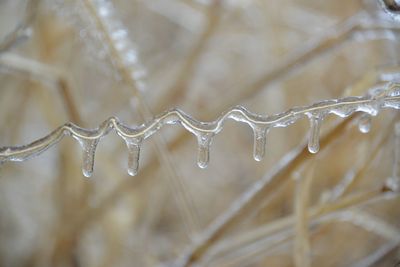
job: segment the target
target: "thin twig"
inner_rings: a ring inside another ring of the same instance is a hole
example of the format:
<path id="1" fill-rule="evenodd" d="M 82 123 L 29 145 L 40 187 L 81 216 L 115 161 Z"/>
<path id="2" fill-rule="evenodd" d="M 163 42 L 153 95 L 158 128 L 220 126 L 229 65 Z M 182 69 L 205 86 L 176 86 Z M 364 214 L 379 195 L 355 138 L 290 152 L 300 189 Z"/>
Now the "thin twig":
<path id="1" fill-rule="evenodd" d="M 296 267 L 310 267 L 311 263 L 310 258 L 310 245 L 308 225 L 309 225 L 308 210 L 309 200 L 310 196 L 311 186 L 314 174 L 314 164 L 310 164 L 312 165 L 307 166 L 304 174 L 297 178 L 296 184 L 296 188 L 294 201 L 295 211 L 295 229 L 294 252 L 294 261 Z"/>
<path id="2" fill-rule="evenodd" d="M 38 7 L 40 2 L 40 0 L 29 0 L 29 1 L 26 7 L 24 15 L 22 20 L 12 32 L 5 36 L 3 40 L 0 40 L 0 53 L 4 52 L 9 50 L 21 40 L 21 38 L 26 36 L 27 34 L 27 30 L 31 25 L 36 16 Z"/>

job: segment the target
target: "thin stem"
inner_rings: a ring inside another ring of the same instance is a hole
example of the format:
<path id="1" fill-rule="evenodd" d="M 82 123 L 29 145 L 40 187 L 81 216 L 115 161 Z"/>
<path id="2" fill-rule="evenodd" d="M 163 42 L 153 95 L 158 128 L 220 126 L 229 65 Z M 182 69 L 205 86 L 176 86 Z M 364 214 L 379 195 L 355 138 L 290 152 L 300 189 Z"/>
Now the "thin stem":
<path id="1" fill-rule="evenodd" d="M 71 123 L 65 124 L 57 129 L 52 133 L 41 140 L 36 141 L 28 145 L 18 147 L 10 147 L 0 148 L 0 157 L 4 161 L 21 161 L 28 157 L 42 152 L 59 141 L 65 134 L 70 135 L 76 138 L 89 139 L 99 139 L 105 136 L 113 129 L 121 136 L 127 138 L 139 138 L 146 139 L 161 129 L 165 124 L 170 124 L 172 120 L 175 124 L 179 122 L 184 128 L 195 135 L 202 134 L 216 134 L 221 131 L 225 120 L 230 119 L 251 125 L 265 125 L 271 127 L 285 127 L 295 122 L 310 113 L 315 113 L 336 114 L 342 117 L 346 117 L 358 111 L 376 115 L 379 109 L 386 108 L 400 109 L 400 96 L 396 95 L 400 85 L 387 84 L 388 89 L 376 96 L 362 97 L 350 97 L 341 99 L 318 102 L 312 105 L 298 108 L 294 108 L 279 114 L 265 117 L 251 113 L 245 109 L 241 107 L 234 108 L 230 110 L 214 122 L 208 123 L 198 121 L 179 110 L 173 110 L 160 115 L 144 126 L 131 128 L 119 122 L 117 118 L 111 118 L 103 122 L 99 128 L 93 130 L 81 128 Z M 51 136 L 57 131 L 56 138 L 51 139 Z"/>
<path id="2" fill-rule="evenodd" d="M 308 227 L 309 223 L 308 213 L 308 209 L 311 187 L 312 181 L 314 174 L 314 164 L 310 164 L 312 165 L 306 167 L 305 174 L 301 177 L 297 178 L 296 185 L 296 189 L 294 202 L 295 210 L 295 229 L 294 252 L 294 261 L 296 267 L 310 267 L 311 263 L 310 256 L 310 248 L 309 231 Z"/>

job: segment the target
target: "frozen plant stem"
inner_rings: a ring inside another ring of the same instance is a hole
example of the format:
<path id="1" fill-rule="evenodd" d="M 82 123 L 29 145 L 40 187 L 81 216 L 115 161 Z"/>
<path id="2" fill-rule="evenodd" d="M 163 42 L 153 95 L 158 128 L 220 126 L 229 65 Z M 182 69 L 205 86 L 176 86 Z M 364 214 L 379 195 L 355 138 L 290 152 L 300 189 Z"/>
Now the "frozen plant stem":
<path id="1" fill-rule="evenodd" d="M 389 83 L 383 87 L 375 88 L 365 96 L 361 97 L 349 97 L 318 102 L 310 106 L 294 108 L 280 114 L 269 116 L 262 116 L 254 114 L 242 107 L 237 107 L 228 111 L 215 121 L 211 122 L 204 122 L 198 121 L 181 111 L 176 109 L 161 114 L 148 123 L 132 128 L 122 123 L 115 117 L 110 118 L 102 123 L 98 128 L 93 130 L 81 128 L 72 123 L 68 123 L 60 127 L 47 136 L 28 145 L 16 147 L 5 147 L 0 149 L 0 161 L 23 161 L 44 151 L 51 146 L 55 144 L 65 135 L 70 135 L 82 143 L 87 141 L 94 140 L 98 141 L 113 130 L 124 139 L 137 139 L 144 140 L 153 135 L 165 125 L 170 124 L 180 124 L 187 130 L 193 134 L 198 138 L 200 148 L 199 161 L 199 166 L 205 166 L 208 161 L 208 146 L 212 143 L 212 138 L 222 130 L 225 121 L 229 119 L 248 124 L 251 128 L 255 129 L 255 136 L 259 135 L 258 130 L 261 126 L 267 129 L 287 126 L 306 116 L 312 117 L 311 130 L 309 141 L 311 145 L 310 152 L 317 152 L 316 147 L 319 147 L 319 125 L 321 116 L 325 116 L 328 114 L 334 114 L 341 117 L 347 117 L 356 112 L 362 112 L 372 116 L 376 116 L 380 110 L 385 108 L 400 109 L 400 88 L 398 85 Z M 256 151 L 263 150 L 260 148 L 255 148 Z M 263 145 L 264 141 L 259 143 Z M 256 142 L 256 146 L 260 144 Z M 140 146 L 139 142 L 136 146 Z"/>

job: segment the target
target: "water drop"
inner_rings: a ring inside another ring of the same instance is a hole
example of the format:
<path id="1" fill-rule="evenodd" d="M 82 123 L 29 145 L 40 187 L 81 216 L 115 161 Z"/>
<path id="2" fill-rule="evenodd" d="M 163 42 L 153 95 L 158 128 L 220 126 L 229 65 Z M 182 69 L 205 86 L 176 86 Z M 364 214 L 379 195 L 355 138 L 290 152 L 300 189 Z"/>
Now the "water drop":
<path id="1" fill-rule="evenodd" d="M 94 139 L 81 139 L 79 140 L 83 150 L 83 160 L 82 171 L 84 176 L 87 177 L 91 177 L 92 173 L 93 173 L 94 163 L 95 151 L 97 147 L 99 140 L 98 138 Z"/>
<path id="2" fill-rule="evenodd" d="M 127 137 L 126 142 L 128 150 L 128 168 L 127 170 L 129 175 L 134 176 L 138 173 L 139 161 L 141 145 L 142 141 L 137 139 L 128 139 Z"/>
<path id="3" fill-rule="evenodd" d="M 209 162 L 209 151 L 212 140 L 212 136 L 214 135 L 208 134 L 201 134 L 197 136 L 198 142 L 198 154 L 197 163 L 199 167 L 203 169 L 206 168 Z"/>
<path id="4" fill-rule="evenodd" d="M 319 138 L 320 126 L 322 119 L 318 116 L 311 115 L 309 119 L 310 121 L 310 129 L 308 145 L 308 150 L 312 153 L 316 153 L 318 152 L 320 147 L 319 142 Z"/>
<path id="5" fill-rule="evenodd" d="M 265 126 L 255 126 L 254 128 L 253 126 L 254 136 L 254 143 L 253 156 L 256 161 L 261 161 L 265 155 L 266 137 L 267 132 L 268 134 L 268 128 Z"/>
<path id="6" fill-rule="evenodd" d="M 370 115 L 365 114 L 363 115 L 362 115 L 358 123 L 359 123 L 358 125 L 360 132 L 364 133 L 368 133 L 369 132 L 371 128 L 372 118 Z"/>

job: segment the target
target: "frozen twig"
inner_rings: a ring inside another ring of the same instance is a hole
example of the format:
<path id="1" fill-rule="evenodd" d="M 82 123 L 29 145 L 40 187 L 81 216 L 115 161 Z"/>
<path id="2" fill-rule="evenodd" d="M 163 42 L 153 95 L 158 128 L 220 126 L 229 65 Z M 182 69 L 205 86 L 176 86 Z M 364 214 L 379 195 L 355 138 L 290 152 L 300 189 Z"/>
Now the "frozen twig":
<path id="1" fill-rule="evenodd" d="M 55 144 L 66 135 L 70 135 L 80 143 L 84 151 L 84 162 L 83 171 L 86 176 L 90 176 L 93 170 L 94 153 L 99 141 L 113 130 L 126 142 L 130 154 L 130 159 L 135 161 L 129 165 L 137 167 L 140 147 L 143 141 L 153 135 L 165 125 L 170 124 L 180 124 L 188 131 L 197 137 L 199 148 L 198 165 L 204 168 L 208 162 L 208 151 L 213 137 L 221 131 L 226 120 L 230 119 L 247 124 L 254 130 L 254 158 L 259 161 L 264 154 L 265 138 L 269 130 L 273 128 L 286 127 L 304 117 L 308 117 L 311 127 L 309 137 L 309 151 L 313 153 L 317 152 L 319 147 L 319 136 L 318 129 L 323 119 L 329 114 L 334 114 L 341 117 L 347 117 L 356 112 L 362 112 L 371 116 L 376 116 L 381 109 L 389 108 L 400 109 L 400 87 L 395 84 L 388 84 L 384 87 L 376 88 L 363 97 L 348 97 L 340 99 L 321 101 L 309 106 L 294 108 L 282 113 L 270 116 L 263 116 L 254 114 L 242 107 L 236 107 L 226 112 L 218 119 L 212 122 L 202 122 L 197 120 L 177 109 L 171 110 L 159 115 L 149 122 L 136 127 L 129 127 L 121 122 L 117 118 L 112 117 L 103 122 L 97 129 L 84 129 L 72 123 L 67 123 L 57 129 L 47 136 L 28 145 L 13 147 L 5 147 L 0 149 L 0 161 L 23 161 L 44 151 Z M 135 174 L 137 170 L 132 170 L 130 174 Z"/>

